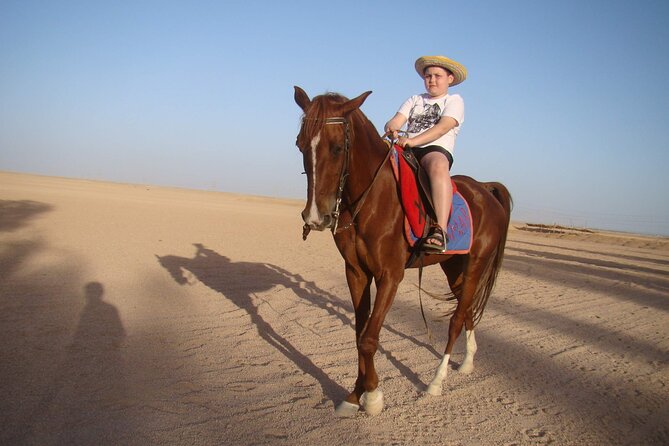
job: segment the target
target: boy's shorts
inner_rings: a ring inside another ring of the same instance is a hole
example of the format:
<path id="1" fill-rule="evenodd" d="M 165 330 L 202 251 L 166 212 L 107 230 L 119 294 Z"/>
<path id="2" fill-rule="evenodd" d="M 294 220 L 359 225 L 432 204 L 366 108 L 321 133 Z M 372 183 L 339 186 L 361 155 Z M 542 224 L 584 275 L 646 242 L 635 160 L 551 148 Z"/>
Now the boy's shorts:
<path id="1" fill-rule="evenodd" d="M 418 161 L 421 161 L 423 157 L 429 153 L 434 152 L 439 152 L 445 155 L 449 162 L 449 171 L 452 166 L 454 161 L 451 153 L 444 148 L 440 146 L 434 145 L 430 145 L 425 147 L 416 147 L 412 149 Z"/>

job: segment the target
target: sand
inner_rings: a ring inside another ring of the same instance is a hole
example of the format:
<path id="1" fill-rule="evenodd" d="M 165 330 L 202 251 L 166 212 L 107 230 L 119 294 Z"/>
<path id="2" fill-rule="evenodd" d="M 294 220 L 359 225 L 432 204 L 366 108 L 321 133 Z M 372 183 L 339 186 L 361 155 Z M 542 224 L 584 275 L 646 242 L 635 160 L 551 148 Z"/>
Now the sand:
<path id="1" fill-rule="evenodd" d="M 306 242 L 301 241 L 301 201 L 269 199 L 221 193 L 0 173 L 0 444 L 216 445 L 221 444 L 451 444 L 476 445 L 573 444 L 669 444 L 669 240 L 616 233 L 567 231 L 551 234 L 530 231 L 518 222 L 510 229 L 505 264 L 476 336 L 479 346 L 472 375 L 455 371 L 464 354 L 464 337 L 458 341 L 442 397 L 424 394 L 445 346 L 448 302 L 425 301 L 433 342 L 428 339 L 418 306 L 417 271 L 408 271 L 386 322 L 376 360 L 387 408 L 378 416 L 334 417 L 333 408 L 354 384 L 356 369 L 352 312 L 341 259 L 329 233 L 312 233 Z M 424 287 L 431 292 L 447 292 L 446 283 L 438 267 L 425 272 Z"/>

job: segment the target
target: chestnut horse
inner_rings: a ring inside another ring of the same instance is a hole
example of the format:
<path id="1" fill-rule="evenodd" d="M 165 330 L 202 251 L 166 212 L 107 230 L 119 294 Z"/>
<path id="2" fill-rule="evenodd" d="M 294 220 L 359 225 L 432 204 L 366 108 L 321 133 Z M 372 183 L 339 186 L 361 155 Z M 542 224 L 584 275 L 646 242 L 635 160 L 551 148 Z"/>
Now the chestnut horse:
<path id="1" fill-rule="evenodd" d="M 296 143 L 302 154 L 307 180 L 307 202 L 302 214 L 305 225 L 304 239 L 309 231 L 331 229 L 337 247 L 345 261 L 345 273 L 355 312 L 355 325 L 358 355 L 358 374 L 354 389 L 336 409 L 337 415 L 351 415 L 357 412 L 362 404 L 365 411 L 372 416 L 383 410 L 383 400 L 374 363 L 381 328 L 404 274 L 411 252 L 404 235 L 404 215 L 395 178 L 388 158 L 389 147 L 359 108 L 371 92 L 367 92 L 351 100 L 332 92 L 312 99 L 300 88 L 295 87 L 295 100 L 304 113 Z M 466 351 L 460 372 L 471 373 L 476 346 L 474 328 L 483 312 L 502 262 L 512 203 L 508 190 L 501 183 L 480 183 L 467 176 L 453 176 L 457 189 L 469 203 L 473 222 L 473 242 L 469 253 L 457 255 L 428 255 L 408 266 L 414 267 L 439 263 L 446 276 L 457 305 L 450 319 L 447 344 L 443 358 L 427 391 L 430 395 L 440 395 L 453 346 L 464 325 L 466 332 Z M 370 289 L 373 279 L 377 289 L 372 309 Z"/>

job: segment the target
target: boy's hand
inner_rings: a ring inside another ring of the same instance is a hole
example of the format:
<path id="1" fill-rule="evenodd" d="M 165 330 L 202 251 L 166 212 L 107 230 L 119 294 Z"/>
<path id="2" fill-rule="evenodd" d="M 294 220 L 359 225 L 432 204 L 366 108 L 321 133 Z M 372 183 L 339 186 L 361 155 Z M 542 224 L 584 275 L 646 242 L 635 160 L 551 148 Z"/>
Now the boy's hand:
<path id="1" fill-rule="evenodd" d="M 402 147 L 404 148 L 411 147 L 410 140 L 410 138 L 404 137 L 399 137 L 397 140 L 397 144 Z"/>
<path id="2" fill-rule="evenodd" d="M 398 137 L 398 130 L 387 127 L 383 130 L 385 130 L 384 138 L 386 136 L 390 137 L 394 140 L 396 140 Z"/>

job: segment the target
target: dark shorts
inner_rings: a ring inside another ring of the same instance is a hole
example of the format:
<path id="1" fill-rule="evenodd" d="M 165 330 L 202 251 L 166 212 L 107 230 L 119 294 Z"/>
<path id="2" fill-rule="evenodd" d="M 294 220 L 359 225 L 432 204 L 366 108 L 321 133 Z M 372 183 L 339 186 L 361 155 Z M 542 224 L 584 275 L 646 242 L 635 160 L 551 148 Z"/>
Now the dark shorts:
<path id="1" fill-rule="evenodd" d="M 413 151 L 418 161 L 421 161 L 423 157 L 429 153 L 434 152 L 439 152 L 443 154 L 448 159 L 449 163 L 449 170 L 453 164 L 453 156 L 447 150 L 440 146 L 434 145 L 428 145 L 430 146 L 412 148 Z"/>

